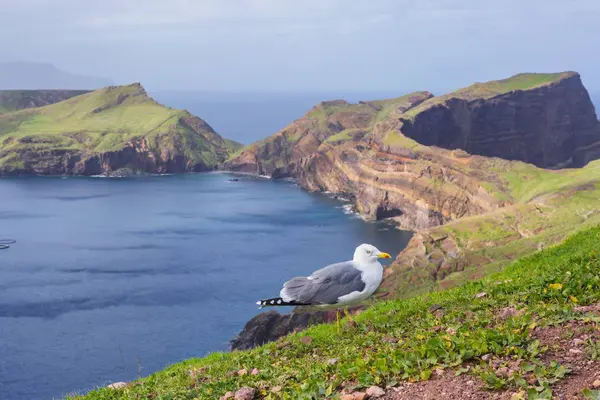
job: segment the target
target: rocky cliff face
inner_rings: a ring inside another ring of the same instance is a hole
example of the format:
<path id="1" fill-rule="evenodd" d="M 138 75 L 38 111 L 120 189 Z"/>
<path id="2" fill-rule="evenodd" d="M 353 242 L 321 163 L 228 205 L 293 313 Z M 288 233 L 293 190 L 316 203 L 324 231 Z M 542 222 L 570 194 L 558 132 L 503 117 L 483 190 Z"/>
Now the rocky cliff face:
<path id="1" fill-rule="evenodd" d="M 111 87 L 79 96 L 42 108 L 35 108 L 0 115 L 0 175 L 27 175 L 31 174 L 54 175 L 98 175 L 119 176 L 152 173 L 196 172 L 214 169 L 230 155 L 238 145 L 221 137 L 204 121 L 185 111 L 175 110 L 159 105 L 150 98 L 139 84 L 121 87 Z"/>
<path id="2" fill-rule="evenodd" d="M 545 167 L 580 166 L 600 156 L 600 129 L 593 106 L 578 74 L 568 72 L 555 74 L 521 74 L 508 79 L 474 85 L 440 97 L 434 97 L 427 92 L 418 92 L 393 101 L 365 102 L 353 105 L 340 101 L 319 104 L 305 116 L 271 137 L 248 147 L 225 164 L 225 169 L 279 176 L 296 176 L 303 187 L 310 190 L 342 193 L 354 199 L 358 211 L 372 219 L 392 218 L 404 228 L 422 229 L 443 224 L 463 217 L 481 214 L 514 203 L 506 185 L 490 167 L 490 159 L 476 154 L 510 160 L 521 160 Z"/>
<path id="3" fill-rule="evenodd" d="M 421 229 L 442 224 L 465 216 L 481 214 L 498 208 L 510 203 L 510 198 L 496 197 L 496 193 L 504 189 L 503 184 L 491 172 L 478 168 L 486 161 L 481 158 L 469 156 L 463 152 L 454 152 L 443 150 L 433 150 L 417 146 L 406 152 L 403 156 L 385 151 L 375 143 L 354 142 L 335 146 L 324 145 L 314 154 L 303 159 L 298 175 L 300 184 L 310 190 L 344 193 L 353 199 L 359 212 L 372 219 L 392 219 L 405 229 Z"/>
<path id="4" fill-rule="evenodd" d="M 66 99 L 88 93 L 90 92 L 86 90 L 2 90 L 0 93 L 0 113 L 4 113 L 22 110 L 24 109 L 40 107 L 60 102 Z"/>
<path id="5" fill-rule="evenodd" d="M 564 72 L 541 84 L 534 84 L 521 90 L 499 91 L 477 95 L 477 86 L 425 102 L 412 114 L 401 118 L 402 123 L 401 130 L 402 134 L 422 144 L 450 149 L 462 149 L 472 154 L 524 161 L 543 168 L 554 168 L 568 166 L 580 167 L 589 161 L 585 148 L 598 142 L 597 118 L 589 96 L 582 83 L 579 74 Z M 511 78 L 517 80 L 536 79 L 535 73 Z"/>
<path id="6" fill-rule="evenodd" d="M 214 169 L 215 165 L 206 164 L 202 162 L 195 162 L 186 157 L 180 143 L 174 142 L 172 137 L 158 137 L 152 144 L 145 138 L 128 142 L 121 149 L 94 154 L 86 154 L 78 151 L 60 150 L 53 150 L 40 152 L 28 146 L 16 154 L 23 167 L 2 171 L 6 175 L 94 175 L 117 176 L 130 176 L 140 174 L 156 174 L 186 172 L 199 172 Z M 35 142 L 24 142 L 28 144 L 35 144 Z"/>

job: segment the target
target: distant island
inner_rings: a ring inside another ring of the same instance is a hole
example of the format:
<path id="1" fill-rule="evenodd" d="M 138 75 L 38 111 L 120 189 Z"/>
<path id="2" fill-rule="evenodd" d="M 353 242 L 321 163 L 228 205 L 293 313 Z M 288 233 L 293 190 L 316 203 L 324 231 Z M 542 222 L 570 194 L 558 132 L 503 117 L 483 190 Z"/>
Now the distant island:
<path id="1" fill-rule="evenodd" d="M 218 135 L 207 123 L 186 111 L 176 110 L 160 105 L 150 98 L 140 83 L 127 86 L 112 86 L 88 93 L 68 91 L 0 91 L 0 111 L 9 111 L 0 115 L 0 175 L 92 175 L 127 176 L 148 173 L 166 173 L 206 171 L 214 169 L 234 151 L 242 146 Z"/>
<path id="2" fill-rule="evenodd" d="M 75 74 L 60 70 L 51 64 L 31 62 L 0 62 L 0 90 L 38 90 L 42 89 L 79 90 L 89 90 L 96 89 L 112 85 L 114 83 L 109 79 Z"/>

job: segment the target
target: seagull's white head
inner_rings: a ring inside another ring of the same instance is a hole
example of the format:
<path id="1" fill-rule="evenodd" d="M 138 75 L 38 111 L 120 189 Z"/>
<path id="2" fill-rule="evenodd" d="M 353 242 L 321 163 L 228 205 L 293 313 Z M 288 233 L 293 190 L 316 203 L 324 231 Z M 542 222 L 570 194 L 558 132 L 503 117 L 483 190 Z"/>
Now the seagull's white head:
<path id="1" fill-rule="evenodd" d="M 353 261 L 363 264 L 368 263 L 374 262 L 381 258 L 390 259 L 391 257 L 388 253 L 382 252 L 378 250 L 375 246 L 368 244 L 362 244 L 357 247 L 354 253 Z"/>

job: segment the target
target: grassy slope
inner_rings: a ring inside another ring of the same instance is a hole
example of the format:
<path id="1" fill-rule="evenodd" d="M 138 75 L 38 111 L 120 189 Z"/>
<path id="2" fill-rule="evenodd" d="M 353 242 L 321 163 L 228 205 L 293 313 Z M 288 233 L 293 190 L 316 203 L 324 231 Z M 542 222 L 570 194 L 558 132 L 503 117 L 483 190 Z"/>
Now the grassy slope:
<path id="1" fill-rule="evenodd" d="M 92 150 L 103 151 L 120 148 L 123 143 L 134 136 L 150 132 L 163 132 L 182 112 L 160 106 L 142 92 L 137 84 L 129 86 L 104 89 L 48 106 L 0 116 L 0 126 L 3 136 L 18 137 L 33 135 L 66 135 L 82 132 L 89 136 L 92 141 L 89 146 Z M 80 147 L 84 145 L 72 140 L 71 145 L 75 147 Z M 121 104 L 117 104 L 121 96 L 128 96 Z M 105 108 L 99 112 L 93 112 Z"/>
<path id="2" fill-rule="evenodd" d="M 442 103 L 449 99 L 454 98 L 466 100 L 482 99 L 486 99 L 518 90 L 527 90 L 554 83 L 566 78 L 573 76 L 575 72 L 564 72 L 560 73 L 524 73 L 515 75 L 506 79 L 481 83 L 477 83 L 442 96 L 435 97 L 426 101 L 405 113 L 404 117 L 413 118 L 421 112 L 434 106 Z"/>
<path id="3" fill-rule="evenodd" d="M 521 387 L 548 399 L 551 393 L 551 383 L 567 374 L 568 370 L 560 365 L 542 361 L 543 348 L 531 337 L 532 329 L 581 317 L 572 307 L 600 301 L 600 258 L 597 244 L 600 239 L 600 227 L 595 227 L 575 235 L 562 244 L 517 261 L 500 273 L 455 289 L 410 299 L 381 302 L 356 317 L 357 326 L 347 325 L 339 334 L 334 325 L 320 325 L 250 351 L 227 353 L 215 353 L 203 359 L 193 359 L 170 367 L 119 390 L 101 389 L 92 392 L 83 399 L 210 399 L 244 386 L 255 387 L 265 398 L 321 398 L 337 392 L 343 384 L 358 388 L 374 384 L 383 385 L 405 380 L 422 380 L 430 377 L 434 368 L 457 368 L 468 361 L 472 367 L 470 372 L 482 378 L 490 388 Z M 509 378 L 497 377 L 489 364 L 481 360 L 481 356 L 490 353 L 502 357 L 515 357 L 525 360 L 516 374 Z M 505 307 L 511 307 L 522 312 L 505 319 L 497 318 L 498 313 Z M 258 367 L 260 374 L 239 376 L 231 372 Z M 444 311 L 440 315 L 428 311 L 434 305 Z M 529 385 L 524 378 L 534 375 L 538 381 Z M 282 387 L 279 396 L 269 392 L 276 386 Z M 327 361 L 336 358 L 335 364 Z"/>
<path id="4" fill-rule="evenodd" d="M 187 111 L 177 110 L 162 106 L 149 97 L 139 84 L 106 88 L 76 97 L 48 106 L 0 115 L 0 148 L 5 156 L 0 158 L 0 166 L 6 166 L 15 160 L 15 154 L 24 149 L 32 149 L 41 151 L 58 149 L 94 153 L 118 150 L 122 148 L 133 139 L 144 137 L 149 140 L 150 145 L 156 144 L 154 139 L 160 136 L 176 133 L 180 135 L 180 140 L 184 142 L 188 158 L 195 161 L 205 160 L 208 165 L 222 161 L 216 156 L 213 146 L 179 120 L 191 116 Z M 230 150 L 240 147 L 236 142 L 227 141 L 224 146 Z M 207 138 L 215 133 L 206 131 Z"/>
<path id="5" fill-rule="evenodd" d="M 580 169 L 570 169 L 555 171 L 544 170 L 526 163 L 489 159 L 486 168 L 496 174 L 508 192 L 499 192 L 511 199 L 515 204 L 487 214 L 465 218 L 423 232 L 432 237 L 450 237 L 464 253 L 459 261 L 465 268 L 443 277 L 432 278 L 432 268 L 423 263 L 423 269 L 399 268 L 395 271 L 394 287 L 390 288 L 392 297 L 405 298 L 417 294 L 456 286 L 500 270 L 513 260 L 563 240 L 568 234 L 600 223 L 600 211 L 597 206 L 597 200 L 600 196 L 600 161 L 595 161 Z M 490 191 L 499 189 L 490 183 Z M 428 249 L 431 255 L 437 249 Z"/>
<path id="6" fill-rule="evenodd" d="M 67 98 L 84 94 L 90 92 L 87 90 L 0 90 L 0 114 L 18 111 L 25 108 L 29 108 L 32 101 L 37 100 L 44 102 L 48 102 L 57 101 L 54 99 Z"/>

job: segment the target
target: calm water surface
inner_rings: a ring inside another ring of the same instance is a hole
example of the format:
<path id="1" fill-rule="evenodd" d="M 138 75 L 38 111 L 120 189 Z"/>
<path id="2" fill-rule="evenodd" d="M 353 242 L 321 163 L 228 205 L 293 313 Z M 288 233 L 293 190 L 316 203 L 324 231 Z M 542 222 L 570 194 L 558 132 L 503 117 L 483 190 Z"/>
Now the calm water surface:
<path id="1" fill-rule="evenodd" d="M 293 275 L 308 273 L 329 263 L 349 259 L 358 243 L 369 242 L 395 256 L 405 245 L 411 234 L 376 223 L 368 223 L 344 213 L 341 203 L 321 195 L 306 193 L 291 183 L 241 177 L 239 182 L 228 182 L 229 176 L 220 173 L 131 179 L 36 178 L 0 180 L 0 238 L 13 238 L 18 242 L 7 250 L 0 250 L 0 398 L 33 400 L 59 398 L 68 392 L 81 391 L 116 381 L 135 379 L 138 374 L 138 360 L 143 376 L 190 357 L 201 357 L 212 351 L 227 349 L 228 342 L 257 311 L 255 301 L 261 297 L 277 295 L 282 282 Z"/>

